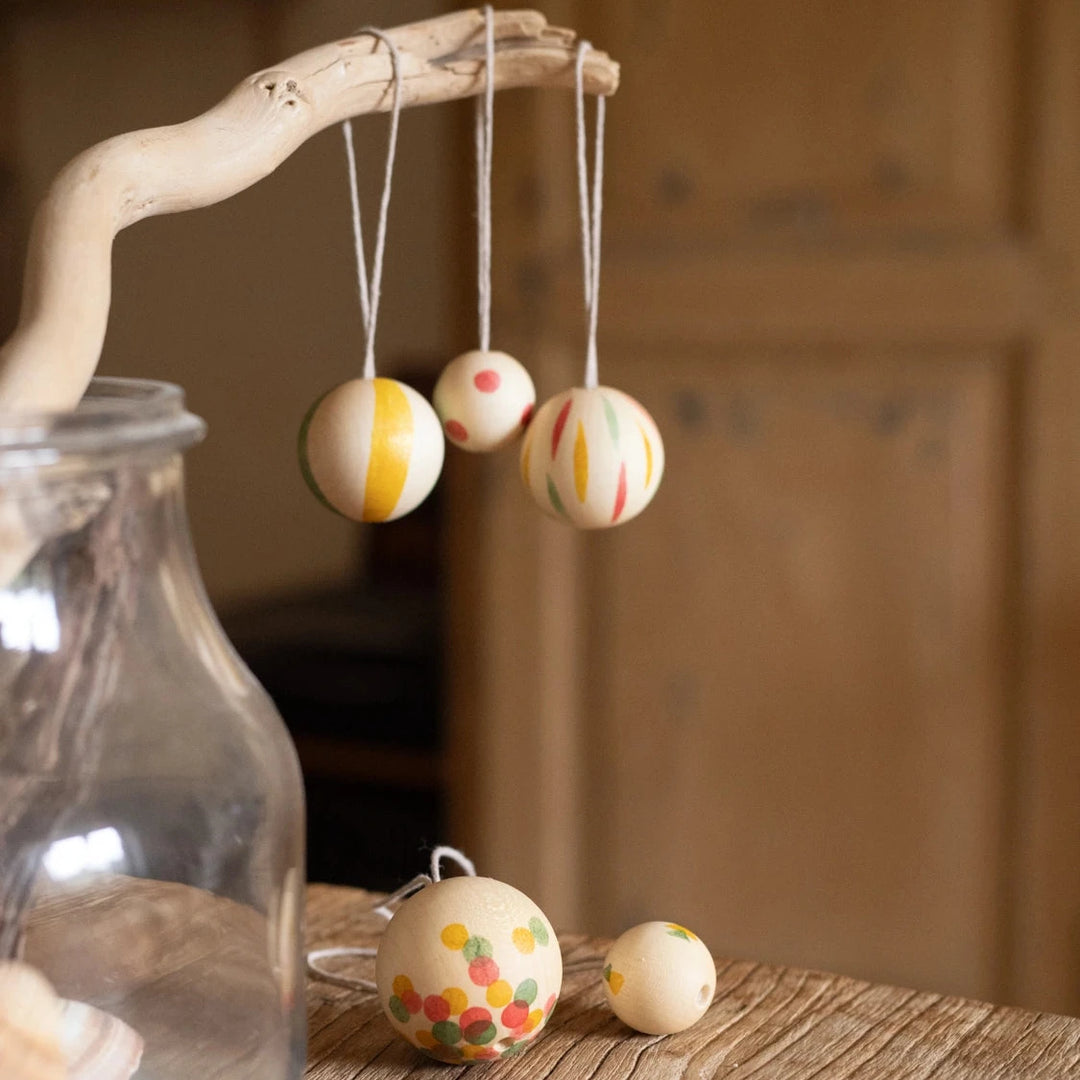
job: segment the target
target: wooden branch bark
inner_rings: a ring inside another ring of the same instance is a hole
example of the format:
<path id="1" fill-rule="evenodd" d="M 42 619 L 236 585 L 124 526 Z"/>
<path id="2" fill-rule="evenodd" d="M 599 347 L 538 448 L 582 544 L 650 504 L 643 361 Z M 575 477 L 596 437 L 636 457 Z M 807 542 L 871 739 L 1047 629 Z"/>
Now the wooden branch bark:
<path id="1" fill-rule="evenodd" d="M 0 353 L 0 411 L 62 411 L 74 408 L 93 374 L 103 345 L 110 299 L 112 242 L 117 232 L 142 218 L 210 205 L 239 192 L 270 173 L 310 136 L 350 116 L 388 110 L 392 99 L 390 59 L 385 47 L 369 36 L 355 36 L 307 51 L 276 67 L 251 75 L 219 104 L 188 123 L 119 135 L 80 154 L 60 173 L 36 215 L 29 246 L 20 322 Z M 482 13 L 468 10 L 387 31 L 402 55 L 404 106 L 429 104 L 478 94 L 485 86 Z M 575 33 L 548 26 L 543 16 L 533 10 L 495 13 L 495 88 L 573 86 Z M 602 52 L 589 55 L 583 72 L 587 91 L 608 95 L 617 89 L 618 67 Z"/>

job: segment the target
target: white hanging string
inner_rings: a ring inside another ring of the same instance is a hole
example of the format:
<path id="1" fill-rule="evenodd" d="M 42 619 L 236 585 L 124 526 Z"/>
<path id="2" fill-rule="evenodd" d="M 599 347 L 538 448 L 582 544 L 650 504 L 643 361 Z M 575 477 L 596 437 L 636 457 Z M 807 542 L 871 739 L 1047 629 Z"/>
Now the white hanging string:
<path id="1" fill-rule="evenodd" d="M 400 56 L 394 43 L 379 28 L 363 27 L 357 34 L 367 34 L 375 37 L 385 45 L 391 57 L 393 77 L 393 97 L 388 145 L 371 272 L 369 281 L 363 245 L 355 155 L 351 120 L 344 121 L 342 127 L 347 158 L 359 297 L 364 329 L 365 351 L 363 375 L 366 379 L 375 378 L 374 343 L 380 296 L 388 213 L 400 115 L 402 86 Z"/>
<path id="2" fill-rule="evenodd" d="M 431 853 L 430 874 L 419 874 L 371 909 L 372 913 L 389 922 L 400 903 L 421 889 L 441 880 L 441 864 L 444 859 L 449 859 L 457 863 L 468 876 L 476 876 L 475 865 L 462 851 L 447 845 L 439 845 Z M 349 957 L 374 958 L 377 953 L 377 947 L 334 947 L 310 950 L 306 957 L 308 974 L 313 978 L 338 986 L 372 992 L 377 992 L 375 981 L 328 971 L 321 961 Z"/>
<path id="3" fill-rule="evenodd" d="M 492 241 L 491 226 L 491 193 L 494 85 L 494 17 L 492 5 L 485 5 L 485 86 L 483 95 L 475 100 L 475 127 L 478 229 L 478 305 L 480 350 L 487 352 L 490 347 Z"/>
<path id="4" fill-rule="evenodd" d="M 443 859 L 449 859 L 457 863 L 467 876 L 476 876 L 477 872 L 474 863 L 458 849 L 445 845 L 440 845 L 433 850 L 431 858 L 431 880 L 438 883 L 441 879 L 440 865 Z"/>
<path id="5" fill-rule="evenodd" d="M 606 100 L 602 94 L 597 95 L 593 185 L 591 207 L 588 186 L 588 171 L 586 147 L 586 128 L 583 69 L 586 56 L 592 49 L 591 43 L 583 40 L 579 43 L 576 60 L 577 165 L 584 279 L 584 292 L 588 334 L 584 386 L 594 390 L 598 384 L 597 338 L 603 167 L 603 149 Z"/>

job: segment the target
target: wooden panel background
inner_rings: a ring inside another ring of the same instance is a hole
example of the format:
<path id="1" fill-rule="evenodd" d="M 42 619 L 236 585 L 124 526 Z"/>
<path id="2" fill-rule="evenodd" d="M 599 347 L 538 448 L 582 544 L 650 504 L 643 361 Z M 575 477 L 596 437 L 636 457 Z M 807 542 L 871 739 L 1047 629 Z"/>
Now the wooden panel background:
<path id="1" fill-rule="evenodd" d="M 451 543 L 454 588 L 473 605 L 455 608 L 452 685 L 456 832 L 487 868 L 530 890 L 557 921 L 608 935 L 643 917 L 676 918 L 699 926 L 718 949 L 1061 1011 L 1080 1011 L 1080 412 L 1080 206 L 1080 9 L 1065 0 L 919 0 L 868 5 L 768 0 L 637 2 L 561 3 L 549 10 L 624 61 L 623 85 L 609 112 L 600 380 L 638 394 L 656 414 L 668 445 L 668 473 L 654 506 L 639 520 L 607 535 L 576 535 L 539 519 L 515 485 L 511 460 L 454 467 L 451 489 L 470 513 Z M 582 344 L 570 102 L 508 95 L 497 114 L 496 338 L 535 368 L 541 399 L 578 378 Z"/>
<path id="2" fill-rule="evenodd" d="M 1004 465 L 1009 445 L 1008 358 L 967 353 L 868 353 L 826 352 L 697 359 L 619 358 L 619 382 L 652 406 L 666 438 L 670 482 L 638 526 L 599 535 L 588 543 L 588 734 L 596 827 L 590 829 L 586 908 L 617 929 L 665 910 L 679 911 L 718 949 L 765 957 L 799 955 L 808 966 L 870 970 L 876 978 L 994 994 L 995 956 L 984 947 L 999 929 L 999 816 L 1007 656 L 1003 614 L 1008 560 Z"/>

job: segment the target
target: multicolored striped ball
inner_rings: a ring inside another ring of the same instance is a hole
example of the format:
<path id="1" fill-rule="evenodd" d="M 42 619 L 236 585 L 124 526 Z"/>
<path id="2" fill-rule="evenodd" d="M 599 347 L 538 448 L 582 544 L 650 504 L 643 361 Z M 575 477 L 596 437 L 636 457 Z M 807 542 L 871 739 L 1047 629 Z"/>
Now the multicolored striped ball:
<path id="1" fill-rule="evenodd" d="M 534 500 L 547 514 L 581 528 L 604 528 L 631 520 L 649 504 L 660 483 L 664 467 L 664 447 L 658 428 L 647 411 L 631 396 L 609 387 L 569 389 L 548 400 L 537 412 L 527 432 L 521 454 L 522 479 Z"/>
<path id="2" fill-rule="evenodd" d="M 440 474 L 446 450 L 441 427 L 432 406 L 412 388 L 394 379 L 353 379 L 329 391 L 311 407 L 300 428 L 298 446 L 301 470 L 309 487 L 325 506 L 350 519 L 366 522 L 392 521 L 414 509 L 431 491 Z"/>
<path id="3" fill-rule="evenodd" d="M 467 451 L 484 452 L 499 449 L 519 437 L 528 424 L 534 410 L 536 395 L 531 377 L 522 364 L 505 352 L 473 350 L 456 358 L 448 364 L 441 374 L 434 390 L 433 403 L 448 439 L 455 445 Z"/>

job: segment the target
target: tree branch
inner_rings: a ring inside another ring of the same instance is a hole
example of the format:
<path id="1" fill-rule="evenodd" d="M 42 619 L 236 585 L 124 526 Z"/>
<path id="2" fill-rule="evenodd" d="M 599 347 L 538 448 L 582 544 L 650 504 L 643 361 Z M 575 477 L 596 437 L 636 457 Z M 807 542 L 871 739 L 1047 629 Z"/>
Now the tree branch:
<path id="1" fill-rule="evenodd" d="M 214 108 L 186 123 L 119 135 L 80 154 L 59 174 L 37 213 L 30 238 L 20 322 L 0 353 L 0 411 L 63 411 L 74 408 L 95 371 L 104 339 L 110 302 L 112 241 L 120 230 L 145 217 L 206 206 L 229 197 L 268 175 L 309 137 L 350 116 L 388 110 L 392 99 L 390 58 L 384 46 L 364 34 L 315 48 L 247 79 Z M 471 9 L 387 31 L 401 53 L 403 106 L 428 104 L 474 95 L 484 90 L 483 13 Z M 495 87 L 571 87 L 574 79 L 574 32 L 548 26 L 543 16 L 533 10 L 495 13 Z M 586 59 L 584 75 L 587 92 L 610 95 L 618 86 L 618 65 L 596 51 Z"/>

